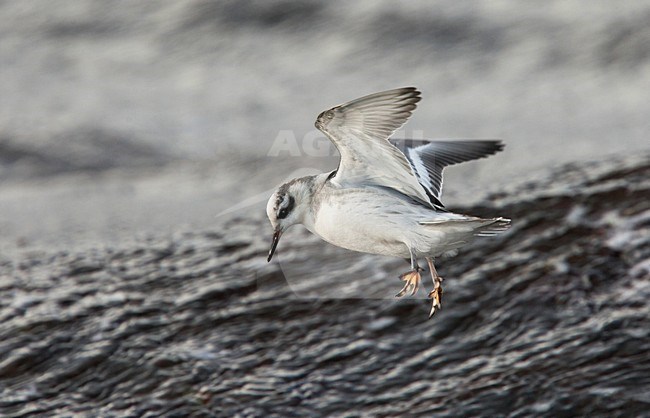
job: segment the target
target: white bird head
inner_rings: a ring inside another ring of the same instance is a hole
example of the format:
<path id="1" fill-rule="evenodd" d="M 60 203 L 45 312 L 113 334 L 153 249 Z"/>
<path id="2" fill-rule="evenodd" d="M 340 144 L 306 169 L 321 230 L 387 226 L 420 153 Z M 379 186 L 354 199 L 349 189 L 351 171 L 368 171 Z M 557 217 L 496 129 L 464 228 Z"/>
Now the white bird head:
<path id="1" fill-rule="evenodd" d="M 273 238 L 268 257 L 269 262 L 272 258 L 283 232 L 291 226 L 296 224 L 303 223 L 305 212 L 308 208 L 309 204 L 309 200 L 312 193 L 313 176 L 295 179 L 282 185 L 272 194 L 268 201 L 266 211 L 269 219 L 274 230 Z"/>

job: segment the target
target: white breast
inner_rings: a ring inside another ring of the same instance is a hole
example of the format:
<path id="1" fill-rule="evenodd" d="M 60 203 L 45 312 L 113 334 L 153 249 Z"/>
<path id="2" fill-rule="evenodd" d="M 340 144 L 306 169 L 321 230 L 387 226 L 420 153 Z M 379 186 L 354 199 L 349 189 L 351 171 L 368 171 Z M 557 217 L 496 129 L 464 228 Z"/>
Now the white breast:
<path id="1" fill-rule="evenodd" d="M 400 199 L 371 190 L 361 189 L 345 189 L 339 190 L 329 189 L 326 197 L 322 199 L 315 215 L 312 232 L 318 235 L 326 241 L 343 248 L 355 251 L 402 257 L 408 257 L 409 253 L 405 242 L 410 242 L 412 229 L 417 229 L 417 221 L 408 215 L 410 211 L 407 205 Z"/>

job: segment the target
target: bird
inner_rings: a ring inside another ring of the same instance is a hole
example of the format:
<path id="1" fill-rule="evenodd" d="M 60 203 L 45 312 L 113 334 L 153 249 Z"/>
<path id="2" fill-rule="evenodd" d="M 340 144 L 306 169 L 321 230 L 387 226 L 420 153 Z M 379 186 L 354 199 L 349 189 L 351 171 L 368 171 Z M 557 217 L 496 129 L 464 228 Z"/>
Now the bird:
<path id="1" fill-rule="evenodd" d="M 271 261 L 283 233 L 291 226 L 301 224 L 311 232 L 330 244 L 357 252 L 404 258 L 410 263 L 410 270 L 398 276 L 405 283 L 396 296 L 415 295 L 420 287 L 422 268 L 417 260 L 426 259 L 434 287 L 427 295 L 431 300 L 430 319 L 441 307 L 443 281 L 434 265 L 435 257 L 454 251 L 479 236 L 493 236 L 506 230 L 512 221 L 503 217 L 483 218 L 455 213 L 446 209 L 441 200 L 444 167 L 489 156 L 503 150 L 504 144 L 499 140 L 458 140 L 392 139 L 391 135 L 408 120 L 421 98 L 421 93 L 414 87 L 404 87 L 371 94 L 325 110 L 318 115 L 315 125 L 334 144 L 340 155 L 338 167 L 332 171 L 294 179 L 279 186 L 268 200 L 266 211 L 273 230 L 272 242 L 266 261 Z"/>

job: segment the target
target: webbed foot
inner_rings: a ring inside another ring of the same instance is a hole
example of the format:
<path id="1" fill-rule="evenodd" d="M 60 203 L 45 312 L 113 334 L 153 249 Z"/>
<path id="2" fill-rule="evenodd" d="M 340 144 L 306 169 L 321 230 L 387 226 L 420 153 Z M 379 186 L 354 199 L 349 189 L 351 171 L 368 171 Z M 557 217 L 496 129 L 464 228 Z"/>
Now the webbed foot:
<path id="1" fill-rule="evenodd" d="M 410 291 L 410 295 L 412 296 L 416 294 L 419 288 L 421 279 L 420 271 L 423 271 L 419 267 L 399 276 L 401 280 L 405 281 L 405 285 L 396 295 L 396 297 L 400 298 Z"/>
<path id="2" fill-rule="evenodd" d="M 438 275 L 437 271 L 434 266 L 433 259 L 429 257 L 427 260 L 428 265 L 430 270 L 433 283 L 434 286 L 432 291 L 428 293 L 428 298 L 432 300 L 432 306 L 430 311 L 429 318 L 430 318 L 434 315 L 436 311 L 441 309 L 441 300 L 443 291 L 441 284 L 444 279 Z"/>
<path id="3" fill-rule="evenodd" d="M 432 299 L 432 306 L 429 315 L 429 319 L 434 315 L 436 311 L 441 309 L 441 301 L 443 290 L 440 284 L 442 278 L 438 278 L 441 280 L 435 282 L 434 289 L 429 293 L 428 298 Z"/>

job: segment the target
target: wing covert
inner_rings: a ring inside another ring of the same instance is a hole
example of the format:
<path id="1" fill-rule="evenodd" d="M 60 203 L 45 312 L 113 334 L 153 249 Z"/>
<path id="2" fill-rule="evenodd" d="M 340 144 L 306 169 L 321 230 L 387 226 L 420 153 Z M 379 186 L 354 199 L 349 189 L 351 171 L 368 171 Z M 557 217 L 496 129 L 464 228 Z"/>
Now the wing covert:
<path id="1" fill-rule="evenodd" d="M 330 180 L 343 186 L 376 186 L 389 187 L 414 198 L 426 204 L 432 205 L 427 193 L 418 180 L 409 162 L 403 153 L 387 140 L 390 136 L 408 120 L 420 99 L 420 92 L 411 86 L 372 94 L 335 107 L 321 113 L 315 122 L 315 126 L 324 133 L 336 146 L 341 156 L 336 175 Z"/>

